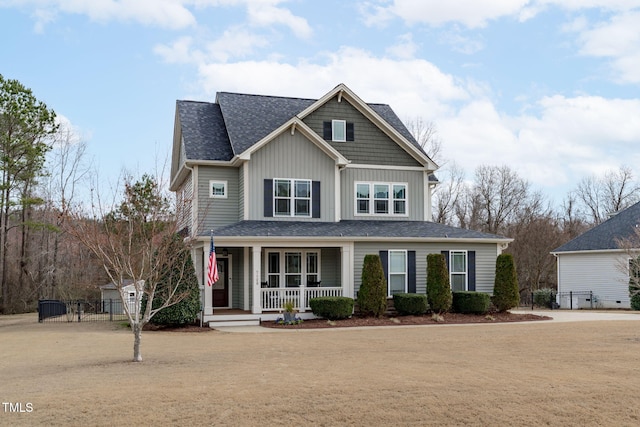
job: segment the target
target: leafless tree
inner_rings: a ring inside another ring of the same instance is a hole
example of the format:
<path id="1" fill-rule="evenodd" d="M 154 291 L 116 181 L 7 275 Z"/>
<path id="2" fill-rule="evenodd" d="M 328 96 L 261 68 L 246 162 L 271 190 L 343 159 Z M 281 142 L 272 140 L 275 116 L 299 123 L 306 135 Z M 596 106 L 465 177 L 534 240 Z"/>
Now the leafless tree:
<path id="1" fill-rule="evenodd" d="M 422 117 L 417 117 L 405 120 L 405 125 L 409 131 L 431 159 L 437 163 L 441 163 L 442 147 L 442 142 L 437 133 L 437 129 L 434 122 L 426 122 Z"/>
<path id="2" fill-rule="evenodd" d="M 617 170 L 608 170 L 600 177 L 595 175 L 591 175 L 583 178 L 578 184 L 575 193 L 576 198 L 580 203 L 588 221 L 595 225 L 599 224 L 607 219 L 609 215 L 625 208 L 640 200 L 640 185 L 634 178 L 633 171 L 628 166 L 622 166 Z"/>
<path id="3" fill-rule="evenodd" d="M 433 221 L 442 224 L 453 224 L 459 198 L 462 197 L 465 187 L 465 174 L 463 169 L 454 162 L 452 162 L 438 172 L 438 177 L 441 181 L 434 190 L 433 195 L 434 206 Z"/>
<path id="4" fill-rule="evenodd" d="M 65 222 L 65 229 L 78 240 L 91 253 L 99 260 L 106 274 L 118 290 L 134 336 L 133 361 L 142 362 L 142 356 L 140 348 L 142 329 L 157 312 L 180 301 L 186 295 L 178 293 L 178 287 L 186 272 L 187 264 L 184 255 L 175 249 L 175 235 L 177 231 L 177 224 L 173 212 L 169 210 L 169 199 L 156 178 L 144 174 L 140 179 L 134 182 L 132 176 L 126 176 L 122 183 L 122 200 L 108 203 L 97 194 L 91 209 L 91 217 L 87 217 L 83 209 L 69 209 L 69 219 Z M 131 305 L 125 303 L 128 297 L 125 293 L 125 287 L 131 280 L 135 287 L 135 303 Z M 162 305 L 153 307 L 153 301 L 160 282 L 164 292 Z M 143 310 L 143 298 L 146 303 Z"/>

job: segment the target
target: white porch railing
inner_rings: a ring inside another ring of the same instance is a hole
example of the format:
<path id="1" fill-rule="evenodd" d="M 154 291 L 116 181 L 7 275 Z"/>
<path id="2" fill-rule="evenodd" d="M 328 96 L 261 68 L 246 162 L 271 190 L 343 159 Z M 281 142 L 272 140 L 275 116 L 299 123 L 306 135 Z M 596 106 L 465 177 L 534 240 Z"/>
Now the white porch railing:
<path id="1" fill-rule="evenodd" d="M 262 311 L 282 311 L 285 301 L 293 301 L 296 310 L 303 311 L 309 310 L 309 299 L 318 297 L 343 296 L 343 289 L 340 287 L 318 287 L 310 288 L 303 287 L 299 288 L 261 288 Z"/>

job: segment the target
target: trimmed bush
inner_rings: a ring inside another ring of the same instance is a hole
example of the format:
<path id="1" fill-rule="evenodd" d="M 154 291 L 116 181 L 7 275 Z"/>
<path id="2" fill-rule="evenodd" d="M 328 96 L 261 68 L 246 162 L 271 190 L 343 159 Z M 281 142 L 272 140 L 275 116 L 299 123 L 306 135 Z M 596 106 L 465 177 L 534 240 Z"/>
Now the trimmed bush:
<path id="1" fill-rule="evenodd" d="M 555 302 L 555 290 L 548 288 L 544 288 L 533 291 L 533 305 L 541 307 L 551 308 L 553 302 Z"/>
<path id="2" fill-rule="evenodd" d="M 379 317 L 385 313 L 387 308 L 387 285 L 381 261 L 379 255 L 370 255 L 365 255 L 362 269 L 361 284 L 357 296 L 358 307 L 362 315 L 369 315 Z"/>
<path id="3" fill-rule="evenodd" d="M 185 245 L 182 238 L 175 233 L 172 238 L 173 253 L 177 254 L 172 265 L 164 265 L 160 282 L 157 286 L 153 301 L 153 309 L 157 308 L 163 305 L 168 298 L 174 299 L 182 298 L 179 302 L 163 309 L 158 312 L 151 318 L 150 323 L 158 325 L 183 325 L 195 323 L 200 309 L 200 293 L 195 270 L 189 250 Z M 170 294 L 171 287 L 175 286 L 175 282 L 182 275 L 173 298 Z M 147 300 L 143 300 L 143 311 Z"/>
<path id="4" fill-rule="evenodd" d="M 440 254 L 427 254 L 427 293 L 428 303 L 432 311 L 439 313 L 447 312 L 451 308 L 452 300 L 452 295 L 450 285 L 449 275 L 445 261 L 444 255 Z"/>
<path id="5" fill-rule="evenodd" d="M 502 254 L 497 257 L 495 275 L 493 303 L 499 312 L 503 312 L 518 306 L 520 300 L 519 293 L 519 289 L 514 261 L 512 254 Z"/>
<path id="6" fill-rule="evenodd" d="M 394 306 L 399 315 L 418 315 L 426 313 L 429 309 L 427 296 L 422 294 L 406 293 L 399 293 L 393 295 Z"/>
<path id="7" fill-rule="evenodd" d="M 630 306 L 632 310 L 640 310 L 640 293 L 638 293 L 631 296 L 630 302 Z"/>
<path id="8" fill-rule="evenodd" d="M 309 299 L 309 305 L 314 315 L 331 320 L 336 320 L 348 318 L 352 316 L 354 305 L 354 301 L 352 298 L 344 297 L 318 297 Z"/>
<path id="9" fill-rule="evenodd" d="M 489 310 L 491 302 L 488 294 L 480 292 L 466 291 L 455 291 L 453 294 L 453 310 L 458 313 L 467 314 L 486 314 Z"/>

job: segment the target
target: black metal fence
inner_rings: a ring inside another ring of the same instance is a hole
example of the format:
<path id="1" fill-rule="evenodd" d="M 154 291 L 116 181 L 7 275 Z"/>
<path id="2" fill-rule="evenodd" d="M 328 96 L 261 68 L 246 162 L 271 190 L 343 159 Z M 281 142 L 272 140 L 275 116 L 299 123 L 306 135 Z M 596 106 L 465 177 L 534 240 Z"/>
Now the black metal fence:
<path id="1" fill-rule="evenodd" d="M 597 298 L 592 291 L 583 291 L 557 292 L 553 291 L 551 292 L 533 292 L 520 294 L 520 306 L 530 306 L 532 310 L 536 307 L 552 309 L 598 309 Z"/>
<path id="2" fill-rule="evenodd" d="M 58 300 L 39 300 L 38 305 L 38 320 L 40 323 L 45 322 L 95 322 L 118 321 L 128 320 L 124 310 L 122 301 L 118 299 L 108 299 L 106 300 L 93 300 L 95 301 L 81 300 L 66 301 Z"/>

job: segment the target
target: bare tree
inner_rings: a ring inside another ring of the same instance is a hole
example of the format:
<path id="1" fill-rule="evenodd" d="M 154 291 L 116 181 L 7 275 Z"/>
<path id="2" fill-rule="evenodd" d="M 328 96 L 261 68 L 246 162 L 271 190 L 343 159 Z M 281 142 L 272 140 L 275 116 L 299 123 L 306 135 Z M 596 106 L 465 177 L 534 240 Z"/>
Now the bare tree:
<path id="1" fill-rule="evenodd" d="M 414 118 L 405 120 L 405 125 L 409 131 L 427 154 L 435 163 L 440 163 L 441 159 L 442 143 L 441 139 L 437 135 L 437 129 L 434 122 L 427 122 L 421 117 Z"/>
<path id="2" fill-rule="evenodd" d="M 156 179 L 148 175 L 144 175 L 136 182 L 129 176 L 124 178 L 122 202 L 106 204 L 99 196 L 95 198 L 90 218 L 80 209 L 71 210 L 69 221 L 65 222 L 65 229 L 86 247 L 101 263 L 106 274 L 118 290 L 134 336 L 133 361 L 142 362 L 142 356 L 140 348 L 142 329 L 157 312 L 180 301 L 186 294 L 178 293 L 178 288 L 186 273 L 187 264 L 183 251 L 189 251 L 187 244 L 180 250 L 176 250 L 174 237 L 177 230 L 177 224 L 173 213 L 169 208 L 169 200 Z M 125 287 L 131 280 L 135 287 L 135 303 L 131 305 L 125 303 L 128 297 L 125 293 Z M 158 286 L 162 281 L 163 304 L 154 306 L 153 302 Z M 143 298 L 146 302 L 142 309 Z"/>
<path id="3" fill-rule="evenodd" d="M 523 208 L 529 203 L 530 191 L 530 184 L 518 176 L 517 172 L 506 166 L 481 166 L 476 169 L 474 186 L 473 190 L 481 209 L 481 219 L 483 231 L 496 234 L 500 232 L 509 220 L 513 220 L 518 210 Z"/>
<path id="4" fill-rule="evenodd" d="M 640 186 L 634 179 L 632 170 L 626 166 L 622 166 L 617 170 L 609 170 L 602 176 L 591 175 L 584 178 L 579 182 L 574 193 L 577 199 L 581 204 L 587 220 L 595 225 L 599 224 L 607 219 L 609 215 L 625 208 L 640 200 Z"/>
<path id="5" fill-rule="evenodd" d="M 438 175 L 442 182 L 437 185 L 433 193 L 434 203 L 435 207 L 433 215 L 433 221 L 442 224 L 453 224 L 454 218 L 459 198 L 462 197 L 465 189 L 465 174 L 463 169 L 454 162 L 452 162 Z"/>

